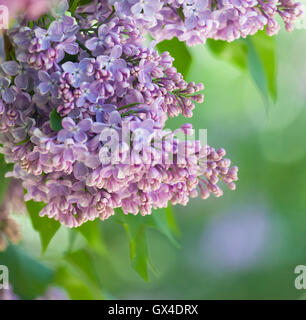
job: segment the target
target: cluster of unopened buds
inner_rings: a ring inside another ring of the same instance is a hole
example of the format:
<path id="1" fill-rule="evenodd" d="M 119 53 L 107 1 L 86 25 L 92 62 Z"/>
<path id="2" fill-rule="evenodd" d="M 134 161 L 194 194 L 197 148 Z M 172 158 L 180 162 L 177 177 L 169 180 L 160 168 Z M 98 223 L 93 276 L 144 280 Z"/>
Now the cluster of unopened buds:
<path id="1" fill-rule="evenodd" d="M 173 132 L 164 128 L 167 119 L 181 114 L 185 117 L 191 117 L 195 104 L 203 102 L 203 84 L 187 83 L 172 65 L 174 59 L 166 52 L 159 54 L 154 48 L 154 41 L 149 47 L 143 46 L 143 31 L 148 31 L 159 40 L 176 36 L 190 44 L 204 42 L 207 37 L 229 40 L 252 33 L 266 25 L 269 33 L 276 30 L 275 13 L 279 13 L 290 30 L 293 18 L 299 15 L 299 5 L 288 0 L 259 2 L 251 0 L 231 1 L 175 0 L 169 1 L 123 0 L 119 1 L 96 1 L 78 8 L 72 15 L 67 13 L 68 7 L 61 5 L 61 9 L 30 26 L 24 21 L 7 32 L 6 40 L 13 49 L 7 52 L 7 61 L 1 64 L 0 89 L 0 150 L 8 163 L 14 164 L 14 170 L 6 176 L 21 180 L 26 193 L 25 200 L 33 200 L 47 204 L 39 215 L 53 218 L 70 227 L 76 227 L 87 221 L 99 218 L 103 220 L 114 214 L 116 208 L 120 208 L 126 213 L 148 215 L 155 208 L 167 207 L 168 203 L 186 205 L 190 198 L 200 196 L 205 200 L 211 193 L 218 197 L 223 193 L 219 184 L 224 183 L 234 191 L 238 168 L 231 166 L 230 160 L 226 159 L 224 149 L 216 150 L 206 144 L 205 139 L 191 139 L 195 132 L 188 123 Z"/>

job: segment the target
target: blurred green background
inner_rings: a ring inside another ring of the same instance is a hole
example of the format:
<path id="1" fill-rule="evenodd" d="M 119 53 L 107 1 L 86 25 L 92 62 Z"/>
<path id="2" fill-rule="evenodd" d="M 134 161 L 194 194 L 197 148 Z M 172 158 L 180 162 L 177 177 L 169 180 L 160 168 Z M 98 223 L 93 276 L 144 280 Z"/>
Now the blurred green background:
<path id="1" fill-rule="evenodd" d="M 58 285 L 63 285 L 72 298 L 97 299 L 101 298 L 136 299 L 300 299 L 304 293 L 294 288 L 294 267 L 306 263 L 306 172 L 305 168 L 306 154 L 305 136 L 306 118 L 306 53 L 305 30 L 299 30 L 289 34 L 282 31 L 275 39 L 275 51 L 277 67 L 277 101 L 266 106 L 249 73 L 213 55 L 206 45 L 188 48 L 193 61 L 186 77 L 189 81 L 205 83 L 205 103 L 196 107 L 193 118 L 187 120 L 197 129 L 208 128 L 208 143 L 216 148 L 224 147 L 233 164 L 239 166 L 239 179 L 236 192 L 225 189 L 224 197 L 218 198 L 211 197 L 207 200 L 194 199 L 185 207 L 173 207 L 180 231 L 178 239 L 182 247 L 177 248 L 164 236 L 151 228 L 147 234 L 149 254 L 153 265 L 149 274 L 150 282 L 146 282 L 132 269 L 129 257 L 129 244 L 123 227 L 112 218 L 100 224 L 101 231 L 106 249 L 99 243 L 98 253 L 87 249 L 84 239 L 62 227 L 55 236 L 45 254 L 41 255 L 39 236 L 33 229 L 28 216 L 16 216 L 24 236 L 21 246 L 27 253 L 54 271 L 55 275 L 52 281 Z M 182 116 L 168 121 L 168 126 L 174 129 L 187 121 Z"/>

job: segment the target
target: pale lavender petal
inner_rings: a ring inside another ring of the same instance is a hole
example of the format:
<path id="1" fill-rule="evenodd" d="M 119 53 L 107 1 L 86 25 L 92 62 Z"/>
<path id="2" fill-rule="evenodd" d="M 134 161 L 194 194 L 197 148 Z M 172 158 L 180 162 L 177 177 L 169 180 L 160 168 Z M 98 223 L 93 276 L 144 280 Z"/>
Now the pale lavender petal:
<path id="1" fill-rule="evenodd" d="M 101 122 L 103 122 L 104 118 L 104 113 L 101 111 L 97 111 L 96 114 L 96 121 Z"/>
<path id="2" fill-rule="evenodd" d="M 8 88 L 11 82 L 9 79 L 2 77 L 0 77 L 0 87 L 4 88 Z"/>
<path id="3" fill-rule="evenodd" d="M 122 47 L 118 45 L 117 45 L 112 48 L 110 56 L 115 59 L 118 59 L 122 54 Z"/>
<path id="4" fill-rule="evenodd" d="M 62 125 L 64 129 L 70 130 L 76 126 L 75 122 L 70 118 L 68 117 L 64 118 L 62 121 Z"/>
<path id="5" fill-rule="evenodd" d="M 63 49 L 57 49 L 57 62 L 61 62 L 64 58 L 65 57 L 65 53 Z"/>
<path id="6" fill-rule="evenodd" d="M 107 65 L 110 60 L 109 56 L 101 55 L 97 57 L 96 60 L 101 67 L 102 67 L 106 65 Z"/>
<path id="7" fill-rule="evenodd" d="M 27 89 L 28 85 L 28 76 L 26 74 L 22 73 L 21 74 L 16 76 L 15 80 L 15 84 L 18 88 L 23 89 Z"/>
<path id="8" fill-rule="evenodd" d="M 87 167 L 94 169 L 98 167 L 101 163 L 99 158 L 100 157 L 91 155 L 87 157 L 85 163 Z"/>
<path id="9" fill-rule="evenodd" d="M 96 122 L 92 124 L 92 128 L 91 128 L 94 133 L 99 133 L 106 127 L 105 124 L 98 122 Z"/>
<path id="10" fill-rule="evenodd" d="M 141 2 L 137 3 L 131 7 L 131 13 L 137 16 L 138 15 L 140 14 L 143 9 L 143 7 L 141 3 L 139 3 Z"/>
<path id="11" fill-rule="evenodd" d="M 110 115 L 109 119 L 109 123 L 112 124 L 116 124 L 121 123 L 121 116 L 119 112 L 117 111 L 113 111 Z"/>
<path id="12" fill-rule="evenodd" d="M 73 134 L 71 133 L 72 132 L 65 129 L 63 129 L 59 131 L 57 135 L 57 139 L 59 142 L 63 142 L 67 139 L 72 138 Z"/>
<path id="13" fill-rule="evenodd" d="M 78 52 L 79 51 L 79 47 L 77 43 L 69 43 L 71 44 L 66 44 L 65 47 L 65 52 L 71 55 L 76 55 Z"/>
<path id="14" fill-rule="evenodd" d="M 76 63 L 74 63 L 70 61 L 67 62 L 62 65 L 62 67 L 65 72 L 72 73 L 77 68 L 78 64 Z"/>
<path id="15" fill-rule="evenodd" d="M 117 109 L 117 107 L 115 105 L 111 104 L 104 104 L 102 105 L 103 111 L 107 112 L 111 112 Z"/>
<path id="16" fill-rule="evenodd" d="M 85 43 L 86 48 L 87 48 L 91 51 L 92 51 L 96 50 L 98 43 L 98 38 L 92 38 L 88 40 Z"/>
<path id="17" fill-rule="evenodd" d="M 83 131 L 79 131 L 75 133 L 74 134 L 73 136 L 74 138 L 77 142 L 82 143 L 86 141 L 87 140 L 87 136 L 86 133 L 83 132 Z"/>
<path id="18" fill-rule="evenodd" d="M 92 103 L 96 103 L 98 96 L 97 94 L 91 91 L 86 95 L 86 99 Z"/>
<path id="19" fill-rule="evenodd" d="M 41 28 L 37 27 L 36 29 L 35 27 L 34 33 L 35 31 L 35 35 L 38 39 L 39 38 L 43 37 L 46 33 L 46 30 L 45 30 Z"/>
<path id="20" fill-rule="evenodd" d="M 1 64 L 1 66 L 4 72 L 11 76 L 13 76 L 17 75 L 20 69 L 20 68 L 19 64 L 15 61 L 6 61 Z"/>
<path id="21" fill-rule="evenodd" d="M 88 168 L 81 162 L 76 162 L 73 169 L 74 177 L 79 180 L 84 180 L 88 174 L 89 172 Z"/>
<path id="22" fill-rule="evenodd" d="M 43 82 L 47 82 L 50 81 L 50 77 L 49 73 L 45 72 L 47 71 L 41 71 L 41 69 L 38 73 L 39 80 Z"/>
<path id="23" fill-rule="evenodd" d="M 155 10 L 154 6 L 150 4 L 147 4 L 145 5 L 143 10 L 145 15 L 148 17 L 150 17 L 154 15 Z"/>
<path id="24" fill-rule="evenodd" d="M 144 122 L 143 120 L 142 127 L 143 128 L 149 131 L 150 132 L 154 131 L 153 130 L 154 125 L 154 121 L 151 119 L 146 119 Z"/>
<path id="25" fill-rule="evenodd" d="M 48 32 L 50 40 L 57 42 L 61 41 L 61 40 L 63 37 L 62 31 L 60 27 L 59 29 L 59 23 L 58 25 L 57 21 L 53 21 L 50 25 L 48 29 Z"/>
<path id="26" fill-rule="evenodd" d="M 69 161 L 73 162 L 74 161 L 74 157 L 73 150 L 71 148 L 67 148 L 64 150 L 63 157 L 65 161 Z"/>
<path id="27" fill-rule="evenodd" d="M 25 140 L 26 136 L 27 136 L 27 132 L 25 127 L 21 127 L 14 129 L 12 132 L 12 134 L 14 137 L 18 142 L 21 141 Z"/>
<path id="28" fill-rule="evenodd" d="M 78 108 L 79 106 L 79 108 L 83 106 L 84 106 L 84 105 L 86 101 L 85 97 L 84 96 L 83 94 L 79 99 L 78 97 L 76 104 Z"/>
<path id="29" fill-rule="evenodd" d="M 43 82 L 39 84 L 38 88 L 43 95 L 49 92 L 50 91 L 50 87 L 49 83 L 45 82 Z"/>
<path id="30" fill-rule="evenodd" d="M 89 58 L 84 58 L 79 64 L 80 71 L 81 69 L 84 72 L 88 71 L 87 70 L 88 65 L 91 63 L 91 59 Z"/>
<path id="31" fill-rule="evenodd" d="M 15 100 L 15 96 L 14 92 L 11 88 L 7 88 L 9 89 L 6 89 L 2 96 L 5 101 L 5 102 L 10 103 L 11 103 Z"/>
<path id="32" fill-rule="evenodd" d="M 78 125 L 78 126 L 82 131 L 86 131 L 90 130 L 90 129 L 92 125 L 92 121 L 89 119 L 85 119 L 81 121 L 80 122 Z"/>

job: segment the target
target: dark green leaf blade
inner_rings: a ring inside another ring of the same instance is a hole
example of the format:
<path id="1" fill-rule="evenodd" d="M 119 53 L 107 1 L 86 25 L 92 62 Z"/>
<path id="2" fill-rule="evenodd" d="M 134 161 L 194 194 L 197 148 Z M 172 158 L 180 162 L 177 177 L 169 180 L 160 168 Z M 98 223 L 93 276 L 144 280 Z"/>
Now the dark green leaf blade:
<path id="1" fill-rule="evenodd" d="M 276 71 L 277 73 L 275 46 L 275 38 L 267 35 L 265 31 L 259 31 L 251 38 L 254 46 L 262 63 L 267 79 L 269 92 L 271 97 L 275 102 L 277 98 Z"/>
<path id="2" fill-rule="evenodd" d="M 181 234 L 181 232 L 177 223 L 175 216 L 174 210 L 172 206 L 172 205 L 169 204 L 165 209 L 166 213 L 167 225 L 168 223 L 169 228 L 174 235 L 176 236 L 180 236 Z"/>
<path id="3" fill-rule="evenodd" d="M 206 43 L 208 47 L 212 54 L 218 58 L 226 61 L 238 67 L 243 70 L 247 70 L 247 57 L 248 49 L 246 44 L 241 40 L 237 40 L 233 42 L 229 42 L 218 40 L 211 39 L 207 39 Z"/>
<path id="4" fill-rule="evenodd" d="M 65 259 L 69 264 L 72 273 L 74 273 L 77 277 L 79 281 L 87 286 L 89 293 L 93 295 L 97 299 L 103 299 L 103 294 L 101 290 L 101 283 L 100 279 L 99 274 L 96 269 L 95 261 L 97 257 L 89 250 L 85 249 L 80 249 L 73 252 L 69 252 L 65 255 Z"/>
<path id="5" fill-rule="evenodd" d="M 71 13 L 73 15 L 79 4 L 81 0 L 70 0 L 69 3 L 69 10 Z"/>
<path id="6" fill-rule="evenodd" d="M 229 42 L 218 40 L 208 39 L 206 42 L 210 51 L 217 57 L 231 63 L 241 69 L 249 72 L 263 99 L 267 107 L 268 105 L 270 96 L 275 102 L 277 97 L 276 74 L 275 38 L 274 37 L 268 36 L 265 31 L 259 31 L 254 35 L 250 36 L 245 39 L 239 39 L 233 42 Z"/>
<path id="7" fill-rule="evenodd" d="M 99 222 L 101 222 L 97 219 L 93 221 L 89 221 L 83 224 L 79 227 L 74 229 L 73 231 L 75 230 L 79 232 L 87 241 L 91 248 L 93 248 L 97 253 L 102 254 L 107 254 L 107 250 L 105 245 L 103 241 L 100 229 L 100 225 Z"/>
<path id="8" fill-rule="evenodd" d="M 92 259 L 90 253 L 84 249 L 79 249 L 79 250 L 72 252 L 70 252 L 65 255 L 65 259 L 70 263 L 79 269 L 82 273 L 86 275 L 88 279 L 89 280 L 94 284 L 98 282 L 99 281 L 96 273 L 93 267 Z"/>
<path id="9" fill-rule="evenodd" d="M 253 43 L 253 39 L 249 37 L 245 40 L 248 46 L 248 68 L 251 76 L 261 95 L 266 106 L 267 108 L 269 105 L 269 91 L 267 79 L 263 64 L 261 60 Z"/>
<path id="10" fill-rule="evenodd" d="M 154 210 L 150 216 L 143 217 L 145 223 L 149 226 L 153 227 L 166 237 L 176 248 L 180 248 L 181 246 L 175 237 L 174 234 L 178 235 L 179 233 L 178 228 L 176 224 L 171 205 L 170 205 L 166 208 L 155 210 Z"/>
<path id="11" fill-rule="evenodd" d="M 145 218 L 140 215 L 124 214 L 121 209 L 117 209 L 115 217 L 118 222 L 123 224 L 128 236 L 130 249 L 130 257 L 133 269 L 146 281 L 149 282 L 148 272 L 148 268 L 149 258 L 147 245 L 146 234 L 146 226 L 143 219 Z"/>
<path id="12" fill-rule="evenodd" d="M 62 124 L 62 120 L 61 116 L 60 116 L 55 108 L 50 114 L 50 125 L 53 130 L 57 132 L 59 132 L 62 128 L 63 130 Z"/>
<path id="13" fill-rule="evenodd" d="M 29 200 L 31 201 L 26 202 L 27 209 L 30 216 L 33 227 L 39 234 L 40 236 L 42 248 L 42 252 L 45 252 L 49 244 L 56 233 L 59 229 L 61 225 L 60 222 L 54 220 L 47 217 L 40 217 L 39 215 L 40 211 L 44 208 L 45 204 L 40 202 L 34 202 L 33 200 Z"/>
<path id="14" fill-rule="evenodd" d="M 177 68 L 178 72 L 179 72 L 185 77 L 187 75 L 191 65 L 192 61 L 192 57 L 187 46 L 186 46 L 185 42 L 181 42 L 176 38 L 171 39 L 173 40 L 165 40 L 157 44 L 157 48 L 160 53 L 165 52 L 163 51 L 168 51 L 174 59 L 173 65 Z"/>
<path id="15" fill-rule="evenodd" d="M 9 246 L 5 252 L 0 252 L 0 262 L 8 267 L 9 271 L 9 280 L 13 287 L 14 293 L 18 295 L 21 299 L 33 299 L 39 296 L 43 295 L 47 287 L 52 283 L 53 279 L 53 271 L 44 265 L 39 262 L 35 260 L 26 253 L 18 246 L 9 245 Z"/>
<path id="16" fill-rule="evenodd" d="M 56 280 L 55 280 L 57 284 L 65 288 L 69 295 L 72 300 L 95 300 L 95 296 L 91 291 L 89 287 L 86 283 L 84 283 L 67 268 L 66 267 L 62 267 L 57 271 L 56 276 Z"/>

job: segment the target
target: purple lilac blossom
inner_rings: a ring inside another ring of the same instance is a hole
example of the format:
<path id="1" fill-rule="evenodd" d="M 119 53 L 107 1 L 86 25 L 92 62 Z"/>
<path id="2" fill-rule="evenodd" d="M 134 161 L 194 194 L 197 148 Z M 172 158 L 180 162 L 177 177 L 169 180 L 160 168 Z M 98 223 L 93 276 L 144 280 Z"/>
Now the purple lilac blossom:
<path id="1" fill-rule="evenodd" d="M 59 221 L 69 227 L 77 227 L 89 220 L 99 219 L 104 220 L 115 214 L 115 208 L 122 208 L 124 213 L 147 215 L 157 208 L 167 207 L 168 203 L 186 205 L 190 198 L 200 196 L 205 200 L 211 193 L 217 197 L 223 194 L 220 182 L 234 190 L 238 169 L 231 166 L 230 160 L 225 158 L 225 150 L 212 148 L 197 141 L 179 140 L 175 134 L 180 133 L 185 137 L 193 128 L 188 124 L 173 132 L 165 129 L 167 118 L 181 115 L 191 118 L 195 103 L 203 103 L 203 85 L 185 81 L 172 64 L 174 59 L 166 52 L 159 54 L 154 47 L 154 41 L 148 48 L 142 45 L 142 31 L 139 27 L 139 19 L 113 10 L 106 1 L 100 1 L 94 8 L 91 4 L 78 9 L 74 17 L 65 18 L 64 14 L 57 13 L 55 19 L 47 29 L 42 25 L 36 26 L 31 30 L 22 24 L 9 30 L 8 35 L 15 52 L 16 61 L 1 64 L 5 76 L 0 77 L 0 150 L 8 163 L 14 164 L 14 170 L 7 175 L 20 180 L 26 192 L 25 201 L 32 200 L 47 204 L 39 214 Z M 140 8 L 137 0 L 123 1 L 128 14 L 131 7 L 136 16 L 146 15 L 140 18 L 146 26 L 157 27 L 163 15 L 164 1 L 142 1 Z M 13 80 L 21 69 L 32 75 L 28 87 L 19 87 Z M 206 15 L 202 1 L 200 6 L 194 6 L 194 10 L 200 10 L 197 20 Z M 183 1 L 172 1 L 171 5 L 184 5 Z M 191 19 L 193 10 L 189 8 L 190 25 L 196 21 Z M 130 135 L 124 135 L 125 127 L 130 129 Z M 180 150 L 184 150 L 184 158 L 180 158 Z M 58 114 L 55 127 L 54 113 Z"/>
<path id="2" fill-rule="evenodd" d="M 294 22 L 302 13 L 302 4 L 293 0 L 269 0 L 265 1 L 259 0 L 242 0 L 238 1 L 234 0 L 223 1 L 209 0 L 117 0 L 109 0 L 110 3 L 115 6 L 117 14 L 121 17 L 133 17 L 142 30 L 146 30 L 158 41 L 169 39 L 176 37 L 190 45 L 205 43 L 207 38 L 229 41 L 255 34 L 256 32 L 265 28 L 268 35 L 274 35 L 279 31 L 280 27 L 277 21 L 278 14 L 284 22 L 287 31 L 292 31 L 294 27 Z"/>

